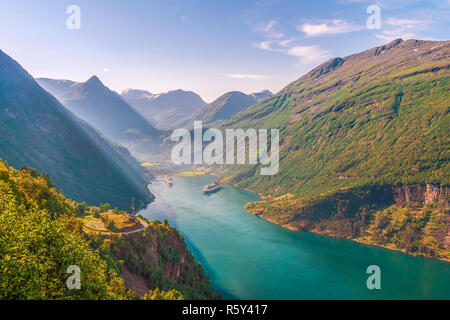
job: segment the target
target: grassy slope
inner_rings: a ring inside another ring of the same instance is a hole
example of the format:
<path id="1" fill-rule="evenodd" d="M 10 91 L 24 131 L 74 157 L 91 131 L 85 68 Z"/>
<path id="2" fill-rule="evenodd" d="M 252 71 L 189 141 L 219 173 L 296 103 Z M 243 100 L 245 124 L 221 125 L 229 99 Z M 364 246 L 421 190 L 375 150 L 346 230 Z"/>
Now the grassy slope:
<path id="1" fill-rule="evenodd" d="M 386 50 L 384 55 L 374 56 L 375 49 L 347 58 L 343 65 L 322 76 L 318 76 L 319 70 L 315 70 L 290 85 L 274 97 L 240 113 L 227 122 L 224 127 L 280 128 L 280 171 L 276 176 L 263 177 L 252 167 L 240 168 L 236 179 L 230 179 L 239 185 L 248 186 L 262 193 L 274 192 L 279 195 L 289 192 L 297 196 L 310 196 L 347 187 L 354 187 L 368 184 L 427 183 L 448 184 L 450 180 L 449 145 L 450 119 L 449 115 L 450 55 L 450 43 L 426 42 L 417 47 L 417 54 L 412 40 L 398 44 L 405 47 Z M 415 53 L 412 57 L 406 57 L 403 51 Z M 225 168 L 228 175 L 233 168 Z"/>

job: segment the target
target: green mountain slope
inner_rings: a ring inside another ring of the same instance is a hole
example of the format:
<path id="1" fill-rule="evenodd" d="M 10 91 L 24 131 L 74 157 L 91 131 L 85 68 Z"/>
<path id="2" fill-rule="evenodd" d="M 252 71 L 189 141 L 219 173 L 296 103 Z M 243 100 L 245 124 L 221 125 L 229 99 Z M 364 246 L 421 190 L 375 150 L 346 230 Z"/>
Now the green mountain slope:
<path id="1" fill-rule="evenodd" d="M 270 177 L 259 176 L 257 169 L 255 174 L 240 176 L 239 183 L 253 186 L 257 190 L 263 192 L 277 188 L 278 195 L 288 192 L 301 196 L 308 196 L 345 187 L 353 187 L 373 183 L 381 184 L 414 183 L 449 183 L 449 102 L 450 42 L 440 42 L 407 40 L 396 42 L 344 58 L 333 59 L 313 70 L 288 86 L 275 96 L 238 114 L 225 123 L 222 127 L 263 128 L 280 128 L 280 170 L 277 175 Z M 254 170 L 248 167 L 247 172 Z"/>
<path id="2" fill-rule="evenodd" d="M 147 189 L 145 181 L 136 162 L 126 156 L 123 150 L 105 139 L 89 125 L 79 119 L 66 109 L 52 96 L 38 85 L 34 80 L 20 65 L 5 54 L 0 51 L 0 133 L 2 138 L 0 142 L 0 157 L 16 168 L 23 166 L 31 167 L 43 172 L 47 172 L 58 188 L 62 188 L 68 197 L 93 204 L 108 202 L 123 209 L 129 208 L 133 196 L 139 204 L 150 201 L 152 197 Z"/>
<path id="3" fill-rule="evenodd" d="M 395 203 L 396 185 L 424 185 L 447 186 L 450 181 L 450 121 L 449 110 L 450 92 L 450 42 L 407 40 L 396 40 L 386 45 L 343 58 L 331 59 L 289 85 L 276 95 L 239 113 L 224 124 L 222 128 L 280 128 L 280 170 L 275 176 L 260 176 L 258 166 L 223 166 L 219 172 L 226 180 L 239 186 L 252 189 L 270 197 L 248 209 L 273 221 L 298 229 L 314 229 L 317 225 L 310 222 L 336 219 L 340 209 L 344 220 L 354 218 L 363 205 L 386 206 Z M 321 216 L 318 209 L 309 215 L 304 215 L 304 209 L 325 200 L 330 204 L 321 208 L 328 211 Z M 343 235 L 341 225 L 335 234 Z M 373 186 L 386 187 L 386 189 L 369 189 Z M 440 190 L 446 198 L 448 188 Z"/>

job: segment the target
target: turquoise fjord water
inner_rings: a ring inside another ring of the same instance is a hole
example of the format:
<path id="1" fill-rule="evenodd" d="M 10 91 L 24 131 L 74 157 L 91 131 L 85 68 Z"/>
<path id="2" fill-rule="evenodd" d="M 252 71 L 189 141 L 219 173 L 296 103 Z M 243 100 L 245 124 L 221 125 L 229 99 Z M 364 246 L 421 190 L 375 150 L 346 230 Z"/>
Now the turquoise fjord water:
<path id="1" fill-rule="evenodd" d="M 162 220 L 167 219 L 184 235 L 189 248 L 203 265 L 210 276 L 213 285 L 225 299 L 450 299 L 450 264 L 438 261 L 410 256 L 402 253 L 360 244 L 342 239 L 328 237 L 306 232 L 297 232 L 288 230 L 257 217 L 245 211 L 244 204 L 250 201 L 258 200 L 258 195 L 229 186 L 225 186 L 219 192 L 206 196 L 202 192 L 203 186 L 214 181 L 214 177 L 204 176 L 202 177 L 174 178 L 174 185 L 171 189 L 162 182 L 155 182 L 150 187 L 157 200 L 141 213 L 145 218 Z M 381 290 L 368 290 L 366 284 L 368 276 L 365 271 L 369 265 L 378 265 L 381 269 Z"/>

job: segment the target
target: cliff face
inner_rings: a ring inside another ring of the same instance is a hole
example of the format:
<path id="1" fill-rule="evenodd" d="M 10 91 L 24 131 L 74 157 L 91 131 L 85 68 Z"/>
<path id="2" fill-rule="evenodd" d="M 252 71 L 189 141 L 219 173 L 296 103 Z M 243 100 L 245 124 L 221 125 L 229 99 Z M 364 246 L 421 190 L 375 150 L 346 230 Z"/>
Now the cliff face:
<path id="1" fill-rule="evenodd" d="M 447 202 L 448 205 L 450 191 L 448 186 L 440 186 L 432 184 L 425 184 L 427 185 L 405 186 L 396 186 L 392 188 L 393 192 L 393 200 L 398 206 L 403 207 L 410 203 L 415 206 L 422 206 L 428 204 L 443 202 Z"/>
<path id="2" fill-rule="evenodd" d="M 185 299 L 216 299 L 221 298 L 213 289 L 200 263 L 196 263 L 194 256 L 187 248 L 182 235 L 175 229 L 166 224 L 156 221 L 151 223 L 144 231 L 128 234 L 112 235 L 105 239 L 99 246 L 102 254 L 111 258 L 119 267 L 121 276 L 124 280 L 126 287 L 132 289 L 136 295 L 142 296 L 157 288 L 166 291 L 175 289 L 182 293 Z"/>

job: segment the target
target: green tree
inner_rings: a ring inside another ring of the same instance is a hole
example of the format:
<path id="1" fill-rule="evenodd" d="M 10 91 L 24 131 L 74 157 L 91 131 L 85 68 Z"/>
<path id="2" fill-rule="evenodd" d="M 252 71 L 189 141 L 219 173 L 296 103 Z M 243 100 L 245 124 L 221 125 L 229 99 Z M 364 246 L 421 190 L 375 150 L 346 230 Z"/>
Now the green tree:
<path id="1" fill-rule="evenodd" d="M 144 300 L 184 300 L 184 298 L 182 294 L 178 291 L 174 289 L 167 291 L 162 291 L 158 288 L 157 288 L 153 290 L 148 291 L 150 292 L 144 296 Z"/>

